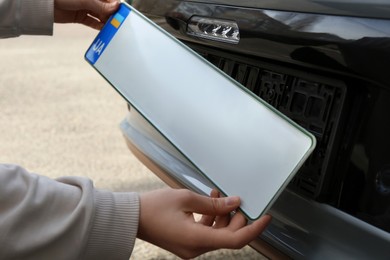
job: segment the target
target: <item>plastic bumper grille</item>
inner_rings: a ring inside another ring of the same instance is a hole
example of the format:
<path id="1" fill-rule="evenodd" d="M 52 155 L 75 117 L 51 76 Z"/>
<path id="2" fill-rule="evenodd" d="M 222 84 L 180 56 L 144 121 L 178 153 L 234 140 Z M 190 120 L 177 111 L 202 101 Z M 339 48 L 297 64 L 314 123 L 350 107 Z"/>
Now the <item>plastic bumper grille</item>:
<path id="1" fill-rule="evenodd" d="M 305 79 L 291 74 L 283 73 L 254 65 L 255 61 L 251 63 L 238 61 L 211 54 L 203 51 L 197 51 L 212 63 L 257 95 L 303 127 L 313 133 L 317 139 L 317 147 L 311 156 L 290 184 L 290 188 L 297 190 L 300 194 L 315 198 L 319 197 L 323 191 L 324 185 L 330 174 L 328 172 L 333 164 L 331 157 L 333 151 L 336 147 L 335 140 L 337 130 L 345 97 L 346 90 L 344 86 L 334 85 L 321 83 Z"/>

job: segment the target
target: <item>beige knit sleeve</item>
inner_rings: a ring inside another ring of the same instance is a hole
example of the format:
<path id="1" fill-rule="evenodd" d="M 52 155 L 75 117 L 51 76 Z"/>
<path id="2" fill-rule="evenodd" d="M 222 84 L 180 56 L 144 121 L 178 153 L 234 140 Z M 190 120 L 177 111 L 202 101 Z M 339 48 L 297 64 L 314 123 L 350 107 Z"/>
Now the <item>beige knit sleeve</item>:
<path id="1" fill-rule="evenodd" d="M 139 216 L 139 198 L 137 193 L 116 193 L 97 191 L 95 194 L 96 207 L 95 208 L 95 215 L 92 227 L 89 233 L 89 237 L 85 253 L 81 258 L 86 259 L 129 259 L 134 246 L 138 230 Z"/>
<path id="2" fill-rule="evenodd" d="M 16 37 L 24 34 L 31 35 L 52 35 L 53 31 L 54 13 L 54 0 L 0 0 L 0 38 Z"/>
<path id="3" fill-rule="evenodd" d="M 18 166 L 0 164 L 0 259 L 92 259 L 96 260 L 103 259 L 124 259 L 128 260 L 132 251 L 138 228 L 139 208 L 139 199 L 137 193 L 118 193 L 96 190 L 89 179 L 80 177 L 67 177 L 53 180 L 46 177 L 30 173 Z"/>

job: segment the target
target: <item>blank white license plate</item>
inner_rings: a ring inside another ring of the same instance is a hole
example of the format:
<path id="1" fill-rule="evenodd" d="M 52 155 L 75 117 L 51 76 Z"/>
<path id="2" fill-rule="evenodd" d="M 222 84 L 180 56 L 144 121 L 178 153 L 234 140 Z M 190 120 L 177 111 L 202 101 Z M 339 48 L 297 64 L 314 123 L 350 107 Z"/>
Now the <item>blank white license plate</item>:
<path id="1" fill-rule="evenodd" d="M 170 142 L 186 157 L 225 195 L 237 195 L 241 197 L 242 203 L 240 208 L 247 217 L 253 220 L 258 218 L 267 210 L 315 147 L 315 138 L 309 133 L 259 98 L 149 20 L 129 5 L 122 3 L 117 13 L 113 15 L 91 45 L 85 56 L 86 60 L 142 115 Z"/>

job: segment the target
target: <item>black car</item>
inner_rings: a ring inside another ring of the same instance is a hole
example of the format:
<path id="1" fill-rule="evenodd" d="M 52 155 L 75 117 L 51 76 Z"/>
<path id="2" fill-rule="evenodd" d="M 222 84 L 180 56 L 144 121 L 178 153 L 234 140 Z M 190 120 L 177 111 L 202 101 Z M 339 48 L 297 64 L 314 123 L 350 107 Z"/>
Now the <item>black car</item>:
<path id="1" fill-rule="evenodd" d="M 232 0 L 189 1 L 175 0 L 134 0 L 132 5 L 159 25 L 251 91 L 315 135 L 317 142 L 316 149 L 271 209 L 273 221 L 269 227 L 251 246 L 270 258 L 319 259 L 390 259 L 390 1 L 382 0 L 371 1 L 367 0 L 292 0 L 286 1 Z M 171 186 L 188 188 L 203 193 L 202 186 L 210 183 L 181 178 L 174 171 L 191 170 L 191 166 L 182 160 L 182 168 L 172 167 L 171 159 L 154 148 L 166 141 L 139 116 L 129 115 L 122 125 L 129 146 L 134 153 L 160 177 Z"/>

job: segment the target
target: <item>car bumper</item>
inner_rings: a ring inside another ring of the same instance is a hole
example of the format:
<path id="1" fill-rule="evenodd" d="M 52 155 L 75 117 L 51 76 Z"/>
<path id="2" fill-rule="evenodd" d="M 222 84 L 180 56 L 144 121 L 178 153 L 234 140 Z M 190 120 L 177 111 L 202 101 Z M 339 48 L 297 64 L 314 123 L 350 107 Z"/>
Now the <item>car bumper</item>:
<path id="1" fill-rule="evenodd" d="M 294 192 L 286 189 L 275 203 L 269 212 L 273 217 L 273 221 L 263 234 L 250 244 L 255 249 L 271 259 L 282 259 L 291 257 L 295 259 L 388 259 L 388 248 L 390 241 L 390 235 L 383 231 L 343 212 L 333 207 L 299 196 Z M 131 110 L 121 124 L 121 128 L 130 151 L 146 166 L 168 185 L 174 188 L 186 188 L 201 194 L 208 195 L 214 186 L 206 180 L 167 140 L 134 109 Z"/>

